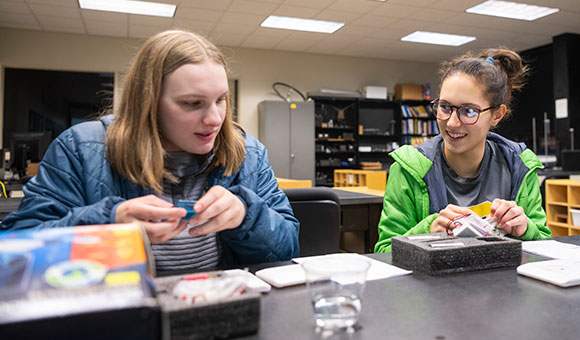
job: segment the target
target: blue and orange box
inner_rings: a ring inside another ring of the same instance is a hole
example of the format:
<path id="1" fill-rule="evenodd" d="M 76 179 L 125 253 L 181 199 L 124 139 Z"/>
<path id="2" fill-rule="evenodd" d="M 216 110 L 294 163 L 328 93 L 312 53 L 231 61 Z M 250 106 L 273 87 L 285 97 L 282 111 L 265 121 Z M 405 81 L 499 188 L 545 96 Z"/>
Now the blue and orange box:
<path id="1" fill-rule="evenodd" d="M 153 286 L 154 265 L 144 231 L 136 224 L 111 224 L 50 229 L 17 231 L 0 234 L 0 332 L 3 338 L 16 338 L 20 339 L 45 337 L 74 339 L 134 338 L 138 335 L 140 339 L 158 339 L 162 337 L 161 314 Z"/>

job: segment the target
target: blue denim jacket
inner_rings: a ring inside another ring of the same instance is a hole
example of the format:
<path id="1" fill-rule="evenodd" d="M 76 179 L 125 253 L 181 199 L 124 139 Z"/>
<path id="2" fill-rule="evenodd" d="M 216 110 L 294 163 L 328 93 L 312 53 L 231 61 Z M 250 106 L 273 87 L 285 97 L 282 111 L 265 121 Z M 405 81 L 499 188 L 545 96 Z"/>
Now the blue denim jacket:
<path id="1" fill-rule="evenodd" d="M 105 116 L 101 120 L 76 125 L 65 131 L 51 144 L 39 166 L 37 175 L 24 186 L 24 198 L 17 212 L 9 214 L 0 225 L 1 231 L 31 228 L 43 228 L 114 223 L 116 207 L 125 200 L 153 193 L 152 189 L 142 187 L 122 177 L 110 167 L 106 156 L 105 141 L 105 130 L 112 120 L 112 116 Z M 245 158 L 237 173 L 225 177 L 223 168 L 214 169 L 208 176 L 208 187 L 219 185 L 228 189 L 242 200 L 246 209 L 246 215 L 241 225 L 234 229 L 219 232 L 218 237 L 223 250 L 225 265 L 289 260 L 300 255 L 298 242 L 299 222 L 294 216 L 286 195 L 280 189 L 269 164 L 266 147 L 249 134 L 245 138 L 246 148 Z"/>

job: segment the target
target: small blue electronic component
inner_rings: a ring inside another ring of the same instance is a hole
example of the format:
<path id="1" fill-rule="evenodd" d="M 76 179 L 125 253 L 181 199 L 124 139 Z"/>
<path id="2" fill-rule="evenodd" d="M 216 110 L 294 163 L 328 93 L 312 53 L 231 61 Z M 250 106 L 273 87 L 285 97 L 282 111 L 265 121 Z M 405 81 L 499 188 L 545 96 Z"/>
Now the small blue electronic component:
<path id="1" fill-rule="evenodd" d="M 185 208 L 187 212 L 187 215 L 182 218 L 188 220 L 191 218 L 196 215 L 196 213 L 193 208 L 196 202 L 196 200 L 179 200 L 177 203 L 177 207 Z"/>

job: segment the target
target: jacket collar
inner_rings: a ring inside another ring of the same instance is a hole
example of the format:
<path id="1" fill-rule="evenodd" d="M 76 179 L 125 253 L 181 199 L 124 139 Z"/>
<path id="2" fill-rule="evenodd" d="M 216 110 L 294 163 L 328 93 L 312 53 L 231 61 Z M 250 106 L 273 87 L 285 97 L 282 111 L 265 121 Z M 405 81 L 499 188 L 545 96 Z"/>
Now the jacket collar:
<path id="1" fill-rule="evenodd" d="M 430 213 L 437 212 L 444 208 L 448 204 L 443 176 L 439 144 L 443 142 L 442 135 L 437 135 L 436 137 L 416 147 L 405 146 L 390 154 L 408 173 L 412 175 L 420 186 L 428 191 L 429 195 Z M 537 156 L 522 143 L 513 142 L 493 132 L 488 132 L 487 139 L 496 143 L 504 156 L 512 174 L 511 195 L 510 199 L 515 200 L 518 190 L 526 175 L 532 171 L 543 167 Z"/>

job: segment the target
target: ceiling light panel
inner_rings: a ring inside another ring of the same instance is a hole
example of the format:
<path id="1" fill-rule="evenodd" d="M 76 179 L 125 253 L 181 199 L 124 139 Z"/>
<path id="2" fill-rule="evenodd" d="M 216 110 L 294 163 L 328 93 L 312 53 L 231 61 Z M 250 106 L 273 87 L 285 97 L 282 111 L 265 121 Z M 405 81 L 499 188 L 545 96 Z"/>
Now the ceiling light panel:
<path id="1" fill-rule="evenodd" d="M 553 8 L 505 1 L 489 0 L 466 10 L 467 13 L 471 13 L 485 15 L 514 19 L 530 21 L 558 12 L 559 8 Z"/>
<path id="2" fill-rule="evenodd" d="M 416 32 L 410 34 L 401 38 L 401 41 L 412 42 L 441 45 L 450 46 L 460 46 L 477 39 L 475 37 L 450 34 L 437 33 L 433 32 L 416 31 Z"/>
<path id="3" fill-rule="evenodd" d="M 134 14 L 167 17 L 173 17 L 176 9 L 176 5 L 143 1 L 115 0 L 78 0 L 80 8 L 84 9 L 93 10 L 116 12 Z"/>
<path id="4" fill-rule="evenodd" d="M 259 25 L 263 27 L 286 29 L 312 32 L 325 33 L 333 33 L 345 25 L 344 23 L 338 22 L 326 21 L 291 17 L 275 16 L 269 16 Z"/>

